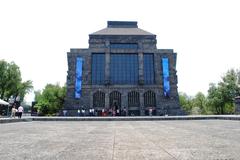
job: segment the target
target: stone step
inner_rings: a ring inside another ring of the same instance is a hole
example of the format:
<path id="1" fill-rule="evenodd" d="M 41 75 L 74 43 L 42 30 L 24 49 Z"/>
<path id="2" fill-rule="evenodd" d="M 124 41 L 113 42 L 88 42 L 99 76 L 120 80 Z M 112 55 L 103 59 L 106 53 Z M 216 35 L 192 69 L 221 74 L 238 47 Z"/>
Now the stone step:
<path id="1" fill-rule="evenodd" d="M 220 120 L 240 120 L 240 115 L 206 115 L 202 116 L 141 116 L 135 117 L 131 116 L 127 117 L 29 117 L 20 119 L 6 118 L 0 118 L 0 123 L 7 123 L 22 122 L 41 121 L 160 121 L 179 120 L 215 120 L 213 119 Z"/>

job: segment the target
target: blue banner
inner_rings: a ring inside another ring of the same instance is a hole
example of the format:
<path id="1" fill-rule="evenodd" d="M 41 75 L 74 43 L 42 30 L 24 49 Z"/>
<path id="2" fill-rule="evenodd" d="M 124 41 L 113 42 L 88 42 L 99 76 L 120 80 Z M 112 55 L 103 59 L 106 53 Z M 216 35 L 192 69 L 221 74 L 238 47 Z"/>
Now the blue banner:
<path id="1" fill-rule="evenodd" d="M 81 97 L 81 93 L 82 77 L 82 69 L 83 59 L 81 57 L 77 57 L 76 66 L 76 72 L 75 87 L 75 98 L 79 98 Z"/>
<path id="2" fill-rule="evenodd" d="M 163 86 L 164 94 L 165 96 L 169 96 L 170 92 L 170 88 L 169 73 L 169 62 L 168 58 L 162 58 L 162 62 L 163 78 Z"/>

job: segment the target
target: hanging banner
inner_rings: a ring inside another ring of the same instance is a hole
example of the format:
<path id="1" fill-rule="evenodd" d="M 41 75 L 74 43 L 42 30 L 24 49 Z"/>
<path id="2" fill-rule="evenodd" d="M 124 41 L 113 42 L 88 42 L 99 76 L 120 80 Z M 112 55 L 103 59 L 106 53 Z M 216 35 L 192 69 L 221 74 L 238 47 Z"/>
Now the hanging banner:
<path id="1" fill-rule="evenodd" d="M 81 93 L 82 77 L 82 69 L 83 59 L 81 57 L 77 57 L 76 66 L 76 72 L 75 87 L 75 98 L 79 98 L 81 97 Z"/>
<path id="2" fill-rule="evenodd" d="M 170 88 L 169 73 L 169 62 L 168 58 L 162 58 L 162 62 L 163 78 L 163 84 L 164 96 L 169 96 L 170 92 Z"/>

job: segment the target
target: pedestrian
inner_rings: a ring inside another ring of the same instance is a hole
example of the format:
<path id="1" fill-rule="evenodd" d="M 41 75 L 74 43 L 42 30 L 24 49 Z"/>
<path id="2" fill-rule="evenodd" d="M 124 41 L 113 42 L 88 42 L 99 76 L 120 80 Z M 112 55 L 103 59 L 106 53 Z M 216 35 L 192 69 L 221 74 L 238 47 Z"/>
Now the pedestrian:
<path id="1" fill-rule="evenodd" d="M 82 109 L 82 113 L 84 117 L 85 115 L 85 109 Z"/>
<path id="2" fill-rule="evenodd" d="M 92 116 L 93 116 L 93 109 L 91 107 L 89 110 L 89 115 Z"/>
<path id="3" fill-rule="evenodd" d="M 120 110 L 118 108 L 116 111 L 116 116 L 120 116 Z"/>
<path id="4" fill-rule="evenodd" d="M 112 114 L 114 117 L 116 114 L 116 112 L 114 108 Z"/>
<path id="5" fill-rule="evenodd" d="M 152 116 L 152 108 L 150 106 L 149 111 L 149 116 Z"/>
<path id="6" fill-rule="evenodd" d="M 80 109 L 78 109 L 77 114 L 78 112 L 78 116 L 80 116 Z"/>
<path id="7" fill-rule="evenodd" d="M 110 107 L 108 111 L 108 116 L 112 116 L 112 109 Z"/>
<path id="8" fill-rule="evenodd" d="M 15 106 L 13 106 L 11 112 L 11 117 L 15 118 L 16 113 L 17 109 L 16 110 Z"/>
<path id="9" fill-rule="evenodd" d="M 67 110 L 63 110 L 63 115 L 66 116 L 67 112 Z"/>
<path id="10" fill-rule="evenodd" d="M 24 110 L 22 106 L 19 106 L 18 109 L 18 118 L 20 118 L 21 120 L 22 114 Z"/>
<path id="11" fill-rule="evenodd" d="M 123 115 L 126 116 L 127 115 L 127 111 L 125 107 L 124 107 L 123 111 Z"/>
<path id="12" fill-rule="evenodd" d="M 102 116 L 105 116 L 105 111 L 106 110 L 102 109 Z"/>

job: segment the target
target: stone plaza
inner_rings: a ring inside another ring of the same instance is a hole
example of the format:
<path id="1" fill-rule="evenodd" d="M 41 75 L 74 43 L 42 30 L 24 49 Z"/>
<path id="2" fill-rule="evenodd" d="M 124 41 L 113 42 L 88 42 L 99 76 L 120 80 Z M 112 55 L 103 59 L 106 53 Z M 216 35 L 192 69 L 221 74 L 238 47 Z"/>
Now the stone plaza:
<path id="1" fill-rule="evenodd" d="M 236 160 L 240 158 L 240 121 L 228 120 L 174 120 L 170 121 L 60 121 L 40 121 L 24 122 L 0 124 L 0 159 L 6 160 L 15 159 L 47 159 L 51 160 L 58 159 L 63 160 L 67 159 L 76 160 L 82 159 L 103 160 L 119 160 L 132 159 L 140 160 L 144 159 L 153 160 L 158 159 L 174 160 L 197 159 L 201 160 L 212 159 Z"/>

